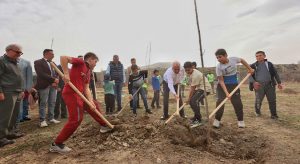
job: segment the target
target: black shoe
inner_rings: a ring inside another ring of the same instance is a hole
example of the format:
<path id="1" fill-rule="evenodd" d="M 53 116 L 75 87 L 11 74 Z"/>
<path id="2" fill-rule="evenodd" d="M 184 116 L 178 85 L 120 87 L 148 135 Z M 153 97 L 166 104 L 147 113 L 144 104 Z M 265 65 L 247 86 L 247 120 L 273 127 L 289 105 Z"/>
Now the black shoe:
<path id="1" fill-rule="evenodd" d="M 13 133 L 8 135 L 5 137 L 9 140 L 20 138 L 26 135 L 23 133 Z"/>
<path id="2" fill-rule="evenodd" d="M 147 111 L 146 109 L 146 113 L 151 114 L 152 114 L 152 111 L 148 109 Z"/>
<path id="3" fill-rule="evenodd" d="M 10 140 L 6 138 L 4 138 L 0 140 L 0 147 L 3 147 L 7 145 L 15 143 L 15 141 L 14 140 Z"/>
<path id="4" fill-rule="evenodd" d="M 277 120 L 279 117 L 277 115 L 273 115 L 272 114 L 271 119 Z"/>
<path id="5" fill-rule="evenodd" d="M 161 116 L 161 118 L 159 119 L 163 120 L 167 120 L 169 118 L 169 114 L 168 116 Z"/>
<path id="6" fill-rule="evenodd" d="M 26 117 L 22 119 L 25 121 L 30 121 L 32 119 L 28 117 Z"/>

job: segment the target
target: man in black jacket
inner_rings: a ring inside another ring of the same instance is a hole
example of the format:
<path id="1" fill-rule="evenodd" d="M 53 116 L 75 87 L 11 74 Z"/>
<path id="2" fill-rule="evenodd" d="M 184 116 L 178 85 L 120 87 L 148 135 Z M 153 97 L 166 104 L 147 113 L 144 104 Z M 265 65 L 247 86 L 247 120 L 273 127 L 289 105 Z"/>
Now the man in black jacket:
<path id="1" fill-rule="evenodd" d="M 256 95 L 255 104 L 255 111 L 257 116 L 261 116 L 261 107 L 264 96 L 266 95 L 267 99 L 269 103 L 269 108 L 271 113 L 271 117 L 272 119 L 276 119 L 278 118 L 276 106 L 276 86 L 278 83 L 278 89 L 282 89 L 281 81 L 278 74 L 276 69 L 272 63 L 268 61 L 267 61 L 266 57 L 265 52 L 261 51 L 257 51 L 259 52 L 256 52 L 256 59 L 257 61 L 250 66 L 255 70 L 255 72 L 250 79 L 250 89 L 251 91 L 255 90 L 255 97 Z"/>

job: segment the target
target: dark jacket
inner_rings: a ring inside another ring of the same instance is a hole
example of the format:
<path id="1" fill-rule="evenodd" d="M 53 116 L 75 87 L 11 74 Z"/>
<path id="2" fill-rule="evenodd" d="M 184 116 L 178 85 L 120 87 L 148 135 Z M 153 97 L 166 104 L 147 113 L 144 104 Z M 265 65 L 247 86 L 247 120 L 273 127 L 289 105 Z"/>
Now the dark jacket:
<path id="1" fill-rule="evenodd" d="M 271 84 L 274 86 L 278 84 L 281 84 L 281 81 L 276 69 L 273 64 L 265 59 L 265 63 L 266 61 L 268 65 L 267 67 L 271 76 Z M 257 72 L 258 62 L 254 62 L 256 63 L 250 64 L 251 68 L 255 70 L 254 74 L 252 75 L 252 79 L 253 78 L 255 82 L 256 80 L 255 75 Z M 253 86 L 253 82 L 250 81 L 249 86 L 249 88 L 252 92 L 254 88 Z"/>
<path id="2" fill-rule="evenodd" d="M 110 69 L 110 72 L 111 80 L 115 80 L 116 83 L 120 83 L 121 81 L 121 84 L 124 80 L 123 74 L 124 72 L 124 68 L 122 63 L 120 62 L 117 64 L 116 64 L 112 62 L 111 61 L 109 65 Z"/>
<path id="3" fill-rule="evenodd" d="M 34 67 L 37 75 L 37 82 L 35 86 L 35 87 L 37 90 L 42 89 L 44 89 L 48 87 L 54 82 L 57 75 L 53 69 L 54 76 L 51 76 L 51 71 L 48 65 L 46 60 L 43 58 L 38 60 L 37 59 L 34 63 Z"/>
<path id="4" fill-rule="evenodd" d="M 0 93 L 9 92 L 16 92 L 18 93 L 23 91 L 23 82 L 21 70 L 19 69 L 17 61 L 10 58 L 6 55 L 4 55 L 0 57 Z"/>
<path id="5" fill-rule="evenodd" d="M 129 78 L 128 86 L 129 94 L 133 94 L 132 92 L 132 88 L 135 87 L 142 87 L 140 86 L 135 86 L 134 83 L 135 83 L 142 80 L 143 81 L 147 78 L 148 74 L 148 71 L 146 70 L 143 70 L 139 71 L 137 75 L 135 75 L 131 74 L 129 77 Z"/>

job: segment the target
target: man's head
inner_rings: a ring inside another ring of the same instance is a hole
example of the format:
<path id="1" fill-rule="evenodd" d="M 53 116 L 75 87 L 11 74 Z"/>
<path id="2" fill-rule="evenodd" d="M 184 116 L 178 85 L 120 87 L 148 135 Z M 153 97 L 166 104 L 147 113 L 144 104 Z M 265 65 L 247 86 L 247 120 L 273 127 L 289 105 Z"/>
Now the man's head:
<path id="1" fill-rule="evenodd" d="M 194 67 L 193 69 L 193 63 L 188 61 L 189 62 L 185 62 L 184 65 L 185 72 L 189 75 L 191 75 L 193 72 Z"/>
<path id="2" fill-rule="evenodd" d="M 82 55 L 79 55 L 78 58 L 84 59 Z"/>
<path id="3" fill-rule="evenodd" d="M 217 59 L 220 63 L 224 64 L 228 62 L 227 53 L 225 49 L 218 49 L 215 53 Z"/>
<path id="4" fill-rule="evenodd" d="M 136 63 L 136 59 L 135 58 L 131 58 L 131 65 L 137 64 Z"/>
<path id="5" fill-rule="evenodd" d="M 119 56 L 118 55 L 114 55 L 113 57 L 113 61 L 114 63 L 118 63 L 119 61 Z"/>
<path id="6" fill-rule="evenodd" d="M 159 74 L 159 70 L 155 69 L 153 72 L 154 75 L 158 76 Z"/>
<path id="7" fill-rule="evenodd" d="M 255 55 L 256 56 L 256 60 L 259 62 L 261 62 L 265 60 L 266 56 L 264 51 L 257 51 Z"/>
<path id="8" fill-rule="evenodd" d="M 45 49 L 43 52 L 44 59 L 45 57 L 46 59 L 51 61 L 54 57 L 54 54 L 52 49 Z"/>
<path id="9" fill-rule="evenodd" d="M 132 73 L 134 73 L 134 74 L 138 72 L 138 66 L 135 64 L 134 63 L 131 67 Z"/>
<path id="10" fill-rule="evenodd" d="M 22 51 L 22 47 L 16 44 L 11 44 L 7 46 L 6 49 L 6 55 L 13 59 L 17 59 L 23 54 Z"/>
<path id="11" fill-rule="evenodd" d="M 193 69 L 196 69 L 197 67 L 197 63 L 196 62 L 192 62 Z"/>
<path id="12" fill-rule="evenodd" d="M 178 74 L 180 71 L 180 63 L 178 61 L 174 61 L 172 64 L 172 69 L 175 74 Z"/>
<path id="13" fill-rule="evenodd" d="M 91 52 L 89 52 L 85 54 L 84 57 L 84 61 L 88 63 L 89 64 L 89 68 L 93 70 L 96 65 L 96 64 L 98 61 L 99 60 L 96 54 Z"/>

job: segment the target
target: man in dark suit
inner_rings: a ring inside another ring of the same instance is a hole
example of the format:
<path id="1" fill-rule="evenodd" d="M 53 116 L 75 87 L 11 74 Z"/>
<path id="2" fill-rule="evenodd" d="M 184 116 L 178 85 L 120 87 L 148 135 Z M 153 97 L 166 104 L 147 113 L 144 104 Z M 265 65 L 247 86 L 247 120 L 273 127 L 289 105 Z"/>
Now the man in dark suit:
<path id="1" fill-rule="evenodd" d="M 37 82 L 35 86 L 35 87 L 38 91 L 39 95 L 39 109 L 40 123 L 40 127 L 47 127 L 48 125 L 45 118 L 46 118 L 45 113 L 46 107 L 48 104 L 48 119 L 50 123 L 54 123 L 56 124 L 61 122 L 54 119 L 54 109 L 56 100 L 56 96 L 57 92 L 56 89 L 59 82 L 57 75 L 54 70 L 51 66 L 50 63 L 54 57 L 54 55 L 53 50 L 49 49 L 45 49 L 43 52 L 43 58 L 35 61 L 34 63 L 34 67 L 37 75 Z"/>

